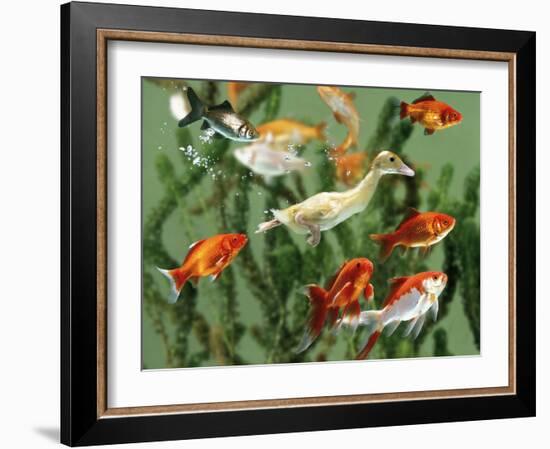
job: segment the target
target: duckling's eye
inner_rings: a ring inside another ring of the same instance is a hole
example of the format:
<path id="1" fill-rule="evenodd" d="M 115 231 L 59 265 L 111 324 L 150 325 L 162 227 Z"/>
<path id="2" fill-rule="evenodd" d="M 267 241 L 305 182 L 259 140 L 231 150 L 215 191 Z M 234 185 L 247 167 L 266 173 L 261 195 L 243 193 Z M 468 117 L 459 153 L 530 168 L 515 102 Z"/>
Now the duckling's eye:
<path id="1" fill-rule="evenodd" d="M 394 162 L 395 161 L 395 157 L 391 156 L 393 157 L 390 157 L 389 161 L 390 159 L 390 162 Z"/>

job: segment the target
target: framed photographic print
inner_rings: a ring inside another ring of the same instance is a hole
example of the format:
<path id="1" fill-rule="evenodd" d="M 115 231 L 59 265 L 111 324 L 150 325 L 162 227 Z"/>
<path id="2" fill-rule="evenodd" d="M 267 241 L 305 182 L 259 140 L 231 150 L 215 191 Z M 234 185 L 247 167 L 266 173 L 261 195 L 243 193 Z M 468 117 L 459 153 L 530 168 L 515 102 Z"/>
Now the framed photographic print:
<path id="1" fill-rule="evenodd" d="M 62 443 L 83 445 L 531 416 L 535 414 L 535 230 L 535 33 L 527 32 L 84 3 L 62 5 L 62 329 Z"/>

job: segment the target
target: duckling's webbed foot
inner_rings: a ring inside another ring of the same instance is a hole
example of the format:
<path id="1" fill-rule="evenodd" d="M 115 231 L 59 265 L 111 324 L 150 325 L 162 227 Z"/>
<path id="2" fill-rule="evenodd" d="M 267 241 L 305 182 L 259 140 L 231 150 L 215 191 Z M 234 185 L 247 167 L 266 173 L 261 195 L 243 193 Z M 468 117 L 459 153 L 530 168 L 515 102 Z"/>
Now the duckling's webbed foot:
<path id="1" fill-rule="evenodd" d="M 311 235 L 306 239 L 307 243 L 314 247 L 320 243 L 321 235 L 320 226 L 315 224 L 310 223 L 305 220 L 302 213 L 297 213 L 295 219 L 296 223 L 307 228 Z"/>

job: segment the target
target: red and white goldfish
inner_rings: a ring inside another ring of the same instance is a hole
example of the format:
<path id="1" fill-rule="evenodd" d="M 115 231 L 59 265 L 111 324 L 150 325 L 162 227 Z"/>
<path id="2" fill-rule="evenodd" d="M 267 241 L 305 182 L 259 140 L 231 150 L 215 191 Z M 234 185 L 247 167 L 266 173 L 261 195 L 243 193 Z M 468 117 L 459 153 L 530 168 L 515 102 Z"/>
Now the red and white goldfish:
<path id="1" fill-rule="evenodd" d="M 384 328 L 388 328 L 388 335 L 392 334 L 402 321 L 409 321 L 403 336 L 407 336 L 412 333 L 413 339 L 417 337 L 423 327 L 427 313 L 430 312 L 434 321 L 436 320 L 439 306 L 438 299 L 445 287 L 448 279 L 446 274 L 438 271 L 429 271 L 406 277 L 399 277 L 390 279 L 390 290 L 384 302 L 382 310 L 365 311 L 360 314 L 359 324 L 367 327 L 367 339 L 366 343 L 358 354 L 356 359 L 366 359 L 380 336 Z M 346 318 L 342 320 L 348 324 Z"/>
<path id="2" fill-rule="evenodd" d="M 341 156 L 334 156 L 336 167 L 336 178 L 347 186 L 355 185 L 357 182 L 363 178 L 365 170 L 365 162 L 367 158 L 367 153 L 363 152 L 357 152 L 349 154 L 345 154 Z"/>
<path id="3" fill-rule="evenodd" d="M 447 104 L 436 100 L 431 94 L 427 93 L 415 100 L 410 104 L 403 102 L 400 103 L 400 119 L 410 117 L 412 123 L 418 122 L 425 127 L 424 134 L 429 135 L 433 134 L 436 130 L 444 129 L 455 125 L 461 122 L 463 117 L 461 113 L 457 111 Z"/>
<path id="4" fill-rule="evenodd" d="M 363 293 L 368 302 L 374 299 L 374 289 L 370 281 L 374 268 L 372 262 L 365 258 L 356 258 L 343 263 L 332 279 L 327 282 L 326 289 L 314 284 L 306 286 L 307 294 L 311 304 L 311 308 L 306 330 L 296 352 L 302 352 L 307 349 L 320 334 L 327 319 L 330 327 L 334 327 L 338 320 L 341 312 L 341 319 L 345 319 L 347 324 L 354 328 L 359 324 L 360 313 L 359 296 Z"/>
<path id="5" fill-rule="evenodd" d="M 233 107 L 234 110 L 237 110 L 239 97 L 241 92 L 248 88 L 252 83 L 242 82 L 227 82 L 227 93 L 229 101 Z"/>
<path id="6" fill-rule="evenodd" d="M 381 244 L 380 258 L 383 262 L 389 257 L 396 246 L 403 246 L 407 248 L 418 247 L 423 248 L 424 254 L 430 246 L 436 244 L 444 238 L 451 232 L 457 222 L 452 216 L 437 212 L 426 212 L 422 213 L 413 208 L 409 208 L 405 217 L 393 233 L 385 234 L 373 234 L 369 237 Z"/>
<path id="7" fill-rule="evenodd" d="M 317 90 L 321 98 L 330 108 L 337 122 L 345 125 L 348 129 L 348 133 L 343 143 L 333 150 L 333 155 L 343 155 L 349 148 L 357 145 L 359 133 L 359 116 L 353 101 L 356 96 L 352 93 L 347 93 L 336 87 L 326 86 L 318 86 Z"/>
<path id="8" fill-rule="evenodd" d="M 232 261 L 249 240 L 245 234 L 220 234 L 196 242 L 189 246 L 189 250 L 181 266 L 173 269 L 166 269 L 156 268 L 170 280 L 171 292 L 167 302 L 172 303 L 176 302 L 185 283 L 190 280 L 196 285 L 200 277 L 211 276 L 213 281 L 217 279 L 221 273 Z"/>
<path id="9" fill-rule="evenodd" d="M 316 140 L 325 141 L 326 139 L 324 132 L 326 127 L 326 123 L 322 122 L 314 126 L 310 126 L 297 120 L 286 118 L 282 118 L 261 125 L 257 127 L 261 139 L 270 139 L 276 143 L 285 145 L 292 144 L 305 144 L 312 140 Z"/>

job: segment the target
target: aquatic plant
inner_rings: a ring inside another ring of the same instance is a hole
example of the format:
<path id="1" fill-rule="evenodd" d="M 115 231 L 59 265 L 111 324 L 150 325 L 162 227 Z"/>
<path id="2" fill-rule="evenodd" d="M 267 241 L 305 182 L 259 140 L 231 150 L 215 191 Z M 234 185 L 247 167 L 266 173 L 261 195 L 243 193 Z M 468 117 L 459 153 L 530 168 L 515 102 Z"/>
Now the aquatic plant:
<path id="1" fill-rule="evenodd" d="M 389 98 L 380 112 L 376 129 L 365 148 L 371 157 L 382 149 L 391 149 L 416 171 L 416 177 L 389 176 L 381 182 L 366 212 L 355 216 L 326 233 L 317 247 L 313 248 L 283 227 L 261 236 L 262 243 L 248 244 L 215 283 L 200 282 L 201 300 L 209 304 L 201 312 L 197 306 L 198 290 L 186 284 L 177 304 L 169 304 L 165 301 L 166 287 L 163 280 L 154 270 L 155 266 L 174 267 L 180 265 L 165 245 L 164 238 L 168 223 L 175 218 L 189 243 L 203 237 L 196 226 L 197 220 L 206 221 L 216 227 L 217 233 L 244 232 L 251 235 L 260 218 L 259 211 L 284 207 L 321 191 L 336 190 L 334 162 L 325 157 L 315 167 L 315 175 L 306 185 L 300 175 L 279 177 L 270 185 L 237 162 L 230 152 L 232 143 L 226 139 L 214 139 L 209 145 L 194 141 L 188 127 L 175 130 L 180 157 L 179 165 L 162 152 L 156 156 L 156 172 L 165 193 L 143 220 L 143 308 L 162 346 L 166 367 L 184 367 L 251 363 L 249 356 L 242 348 L 243 339 L 249 339 L 262 354 L 263 363 L 281 363 L 354 358 L 364 336 L 360 329 L 355 335 L 344 332 L 336 337 L 327 331 L 304 353 L 296 354 L 295 350 L 301 338 L 309 308 L 308 300 L 302 293 L 303 286 L 310 283 L 324 284 L 345 258 L 368 257 L 376 264 L 373 280 L 377 292 L 374 307 L 380 307 L 387 290 L 386 282 L 391 277 L 429 270 L 429 258 L 420 257 L 414 250 L 400 256 L 398 251 L 383 265 L 377 259 L 379 248 L 368 235 L 394 230 L 408 207 L 417 207 L 449 213 L 457 219 L 456 229 L 441 243 L 444 249 L 443 271 L 449 275 L 449 282 L 441 298 L 438 322 L 428 323 L 415 341 L 401 336 L 399 330 L 390 337 L 382 336 L 372 353 L 371 358 L 413 357 L 420 354 L 427 338 L 433 348 L 431 355 L 449 355 L 447 333 L 437 325 L 445 318 L 458 291 L 475 342 L 479 349 L 479 226 L 476 219 L 479 201 L 479 168 L 466 177 L 463 197 L 455 198 L 448 193 L 454 170 L 450 165 L 443 167 L 436 185 L 431 188 L 426 205 L 422 204 L 421 188 L 425 178 L 425 169 L 408 158 L 405 148 L 414 128 L 408 120 L 399 121 L 396 111 L 397 99 Z M 254 116 L 258 124 L 278 118 L 283 92 L 281 86 L 270 84 L 252 84 L 240 97 L 238 109 L 245 117 Z M 224 99 L 216 82 L 203 82 L 199 91 L 206 104 L 216 104 Z M 245 322 L 241 319 L 245 296 L 259 311 L 259 318 L 253 322 Z M 311 144 L 300 150 L 318 154 L 327 154 L 327 144 Z M 167 84 L 155 82 L 162 88 Z"/>

